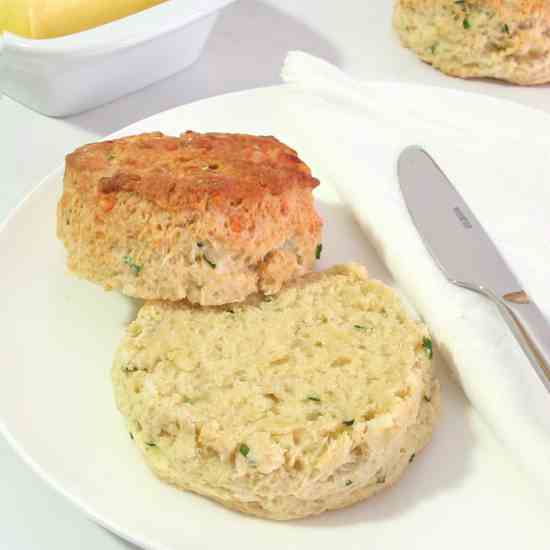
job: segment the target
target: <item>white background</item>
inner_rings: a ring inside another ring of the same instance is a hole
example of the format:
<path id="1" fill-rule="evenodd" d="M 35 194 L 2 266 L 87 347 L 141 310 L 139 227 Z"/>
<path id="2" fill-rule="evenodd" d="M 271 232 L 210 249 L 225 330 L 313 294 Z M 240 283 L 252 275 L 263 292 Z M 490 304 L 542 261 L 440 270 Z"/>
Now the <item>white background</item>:
<path id="1" fill-rule="evenodd" d="M 355 77 L 366 80 L 399 80 L 467 90 L 509 99 L 550 112 L 550 91 L 547 87 L 523 88 L 487 81 L 462 81 L 444 76 L 418 61 L 411 53 L 401 48 L 391 29 L 391 0 L 299 0 L 260 1 L 241 0 L 222 14 L 203 55 L 191 69 L 132 95 L 84 114 L 61 120 L 44 117 L 4 97 L 0 101 L 0 221 L 41 178 L 63 162 L 64 155 L 83 143 L 97 139 L 131 123 L 160 111 L 202 98 L 232 91 L 278 83 L 280 66 L 288 49 L 302 49 L 336 63 Z M 0 550 L 74 550 L 117 550 L 134 548 L 91 522 L 42 482 L 17 458 L 4 441 L 0 439 Z"/>

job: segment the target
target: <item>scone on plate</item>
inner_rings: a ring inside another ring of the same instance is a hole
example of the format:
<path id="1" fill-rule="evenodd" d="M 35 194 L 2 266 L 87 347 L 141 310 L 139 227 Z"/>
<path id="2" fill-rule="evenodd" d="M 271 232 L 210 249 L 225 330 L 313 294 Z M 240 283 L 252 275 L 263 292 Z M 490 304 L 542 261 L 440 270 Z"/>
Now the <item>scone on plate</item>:
<path id="1" fill-rule="evenodd" d="M 204 305 L 216 305 L 239 301 L 256 292 L 276 293 L 283 283 L 309 271 L 319 250 L 321 221 L 314 207 L 312 193 L 318 182 L 294 151 L 274 138 L 234 134 L 202 134 L 188 132 L 177 138 L 159 133 L 143 134 L 84 146 L 67 156 L 63 194 L 58 206 L 58 235 L 67 249 L 69 270 L 79 276 L 134 297 L 146 299 L 186 300 Z"/>
<path id="2" fill-rule="evenodd" d="M 394 25 L 404 45 L 412 50 L 422 59 L 447 74 L 460 77 L 490 77 L 524 85 L 545 83 L 550 81 L 550 2 L 537 0 L 395 0 Z"/>
<path id="3" fill-rule="evenodd" d="M 393 484 L 430 438 L 439 407 L 439 388 L 433 374 L 431 341 L 424 325 L 408 317 L 394 291 L 377 281 L 369 279 L 364 268 L 351 264 L 308 275 L 286 286 L 277 296 L 265 299 L 256 296 L 237 306 L 198 308 L 185 303 L 150 302 L 143 306 L 116 353 L 112 373 L 116 402 L 128 425 L 128 430 L 153 472 L 161 479 L 180 488 L 202 494 L 230 508 L 258 516 L 281 520 L 304 517 L 356 503 Z"/>

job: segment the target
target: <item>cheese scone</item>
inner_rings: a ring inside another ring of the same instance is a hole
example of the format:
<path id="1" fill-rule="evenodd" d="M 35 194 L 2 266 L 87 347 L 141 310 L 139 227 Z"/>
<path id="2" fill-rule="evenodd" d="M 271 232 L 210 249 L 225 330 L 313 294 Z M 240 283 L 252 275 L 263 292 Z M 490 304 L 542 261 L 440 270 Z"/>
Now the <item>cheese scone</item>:
<path id="1" fill-rule="evenodd" d="M 422 59 L 447 74 L 464 78 L 475 77 L 490 77 L 524 85 L 545 83 L 550 81 L 550 2 L 538 0 L 394 0 L 394 25 L 404 45 L 412 50 Z"/>
<path id="2" fill-rule="evenodd" d="M 74 274 L 130 296 L 146 299 L 177 300 L 185 299 L 203 305 L 217 305 L 240 301 L 254 293 L 274 294 L 286 282 L 309 271 L 320 251 L 321 220 L 314 208 L 312 190 L 319 183 L 293 150 L 274 138 L 235 134 L 202 134 L 187 132 L 179 137 L 166 136 L 160 133 L 144 134 L 87 145 L 67 156 L 63 194 L 59 203 L 57 233 L 68 253 L 68 269 Z"/>
<path id="3" fill-rule="evenodd" d="M 425 326 L 407 316 L 394 291 L 377 281 L 369 279 L 364 268 L 351 264 L 304 276 L 268 300 L 256 297 L 233 307 L 199 308 L 183 303 L 151 302 L 143 306 L 117 351 L 112 371 L 117 406 L 126 419 L 130 434 L 152 471 L 161 479 L 180 488 L 204 495 L 230 508 L 258 516 L 280 520 L 303 517 L 356 503 L 393 484 L 430 438 L 439 407 L 439 387 L 433 375 L 431 341 Z"/>

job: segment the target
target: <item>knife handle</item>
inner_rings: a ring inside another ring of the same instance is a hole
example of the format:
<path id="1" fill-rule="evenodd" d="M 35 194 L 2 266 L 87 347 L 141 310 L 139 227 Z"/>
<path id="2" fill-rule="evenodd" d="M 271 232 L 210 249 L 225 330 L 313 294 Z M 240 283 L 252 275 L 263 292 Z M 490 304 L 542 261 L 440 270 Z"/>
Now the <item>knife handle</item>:
<path id="1" fill-rule="evenodd" d="M 499 298 L 492 296 L 495 300 L 503 317 L 528 358 L 540 379 L 550 393 L 550 326 L 539 308 L 532 302 L 524 292 L 514 292 Z"/>

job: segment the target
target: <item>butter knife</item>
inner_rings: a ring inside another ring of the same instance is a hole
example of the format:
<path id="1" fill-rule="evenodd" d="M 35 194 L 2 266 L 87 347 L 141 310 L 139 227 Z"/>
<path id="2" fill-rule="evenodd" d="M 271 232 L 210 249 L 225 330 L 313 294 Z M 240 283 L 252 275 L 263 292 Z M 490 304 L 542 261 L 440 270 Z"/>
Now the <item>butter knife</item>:
<path id="1" fill-rule="evenodd" d="M 550 325 L 536 304 L 530 299 L 486 232 L 466 203 L 430 155 L 418 146 L 410 146 L 403 151 L 398 160 L 398 175 L 401 191 L 412 219 L 426 247 L 441 270 L 451 283 L 479 293 L 493 301 L 546 388 L 550 393 Z"/>

